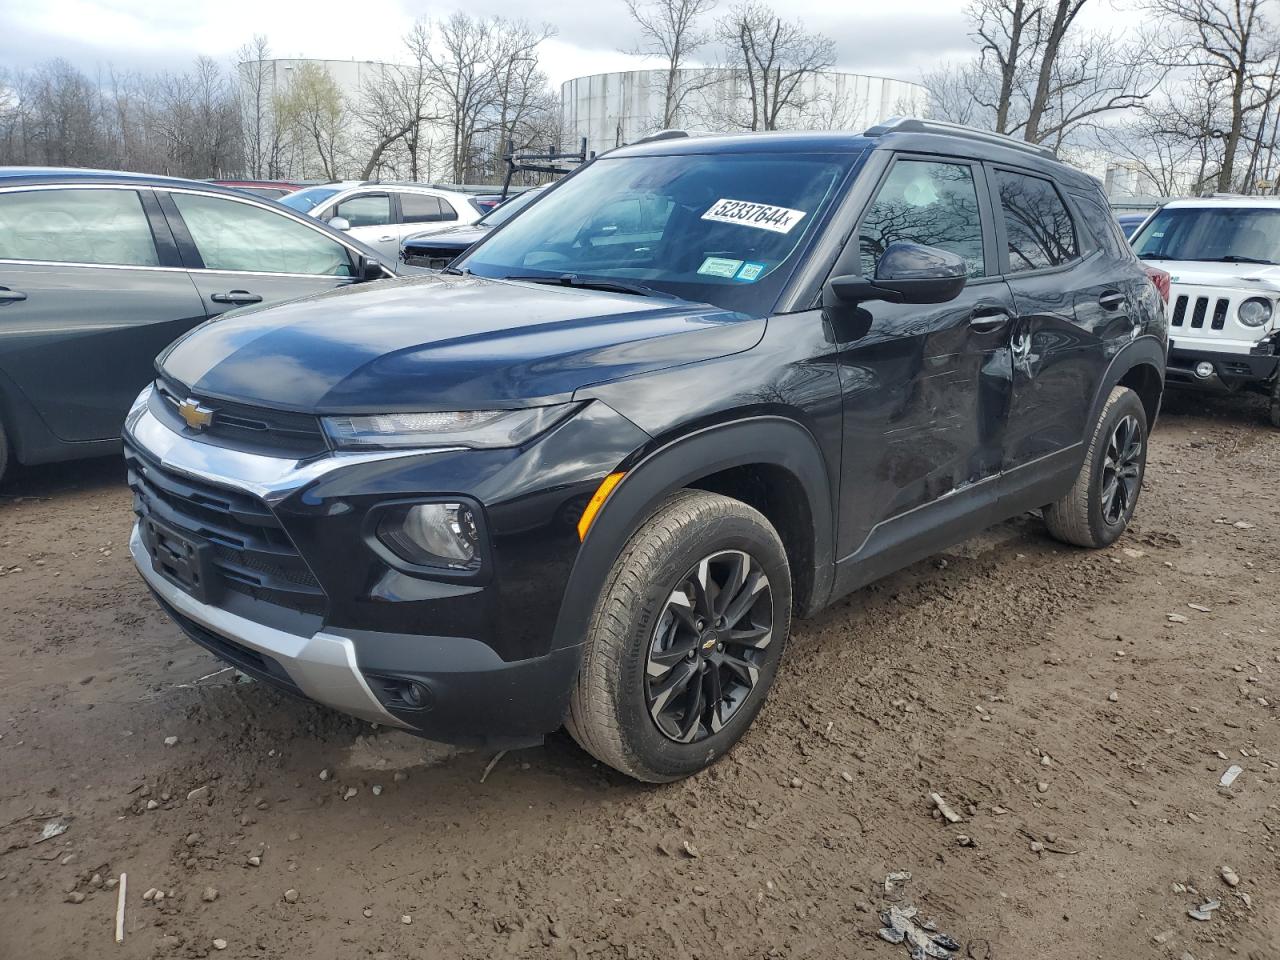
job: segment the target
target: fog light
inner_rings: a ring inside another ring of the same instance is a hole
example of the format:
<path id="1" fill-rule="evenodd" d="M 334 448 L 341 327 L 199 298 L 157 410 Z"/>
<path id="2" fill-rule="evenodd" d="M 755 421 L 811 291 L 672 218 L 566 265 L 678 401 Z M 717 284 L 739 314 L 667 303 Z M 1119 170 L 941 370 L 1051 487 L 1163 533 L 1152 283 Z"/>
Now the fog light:
<path id="1" fill-rule="evenodd" d="M 453 569 L 467 569 L 478 565 L 479 534 L 475 514 L 470 506 L 455 501 L 414 505 L 403 511 L 393 511 L 379 523 L 378 537 L 398 555 L 412 563 L 447 567 Z"/>
<path id="2" fill-rule="evenodd" d="M 1196 364 L 1194 371 L 1195 375 L 1201 379 L 1206 379 L 1213 375 L 1214 371 L 1213 363 L 1203 361 Z"/>

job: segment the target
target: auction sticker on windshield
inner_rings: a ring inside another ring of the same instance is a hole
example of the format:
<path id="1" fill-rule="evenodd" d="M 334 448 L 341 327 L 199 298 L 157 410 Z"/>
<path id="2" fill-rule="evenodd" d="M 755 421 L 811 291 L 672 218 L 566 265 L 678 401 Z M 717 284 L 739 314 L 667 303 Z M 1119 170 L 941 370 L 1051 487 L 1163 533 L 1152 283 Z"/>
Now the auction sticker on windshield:
<path id="1" fill-rule="evenodd" d="M 782 234 L 788 233 L 806 216 L 806 212 L 767 204 L 723 198 L 716 201 L 708 211 L 702 215 L 701 219 L 752 227 Z"/>

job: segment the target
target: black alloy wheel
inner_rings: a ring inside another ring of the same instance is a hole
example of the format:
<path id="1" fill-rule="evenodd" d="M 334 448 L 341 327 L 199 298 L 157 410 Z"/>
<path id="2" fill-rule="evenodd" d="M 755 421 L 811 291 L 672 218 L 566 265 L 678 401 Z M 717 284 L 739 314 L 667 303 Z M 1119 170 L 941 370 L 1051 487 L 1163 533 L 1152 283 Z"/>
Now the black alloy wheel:
<path id="1" fill-rule="evenodd" d="M 1116 524 L 1126 519 L 1132 505 L 1136 502 L 1140 481 L 1142 462 L 1142 429 L 1135 415 L 1121 417 L 1110 436 L 1104 459 L 1102 478 L 1102 504 L 1104 520 L 1109 524 Z"/>
<path id="2" fill-rule="evenodd" d="M 695 743 L 720 731 L 746 702 L 759 681 L 759 663 L 771 641 L 774 618 L 772 589 L 762 566 L 741 550 L 723 550 L 705 557 L 681 578 L 670 594 L 654 628 L 646 663 L 645 694 L 649 713 L 662 735 L 680 743 Z"/>

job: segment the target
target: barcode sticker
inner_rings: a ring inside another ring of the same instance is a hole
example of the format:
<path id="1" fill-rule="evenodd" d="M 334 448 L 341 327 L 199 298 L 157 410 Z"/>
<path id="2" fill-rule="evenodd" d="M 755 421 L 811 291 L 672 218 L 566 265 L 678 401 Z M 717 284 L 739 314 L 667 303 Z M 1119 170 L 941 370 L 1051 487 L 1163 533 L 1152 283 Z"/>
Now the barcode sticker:
<path id="1" fill-rule="evenodd" d="M 806 216 L 806 212 L 767 204 L 725 198 L 717 200 L 707 212 L 702 215 L 701 219 L 752 227 L 782 234 L 788 233 Z"/>

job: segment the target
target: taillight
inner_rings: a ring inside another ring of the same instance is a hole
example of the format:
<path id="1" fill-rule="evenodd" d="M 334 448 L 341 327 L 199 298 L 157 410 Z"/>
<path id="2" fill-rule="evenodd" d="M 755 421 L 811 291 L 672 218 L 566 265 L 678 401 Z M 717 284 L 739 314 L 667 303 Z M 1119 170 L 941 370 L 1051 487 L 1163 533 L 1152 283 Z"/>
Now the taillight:
<path id="1" fill-rule="evenodd" d="M 1144 265 L 1144 268 L 1151 281 L 1156 288 L 1165 304 L 1169 303 L 1171 288 L 1171 276 L 1168 272 L 1152 266 Z"/>

